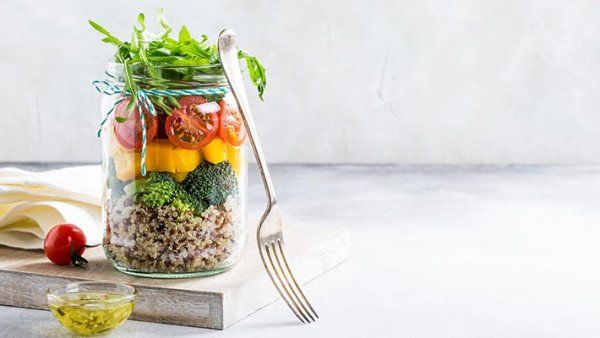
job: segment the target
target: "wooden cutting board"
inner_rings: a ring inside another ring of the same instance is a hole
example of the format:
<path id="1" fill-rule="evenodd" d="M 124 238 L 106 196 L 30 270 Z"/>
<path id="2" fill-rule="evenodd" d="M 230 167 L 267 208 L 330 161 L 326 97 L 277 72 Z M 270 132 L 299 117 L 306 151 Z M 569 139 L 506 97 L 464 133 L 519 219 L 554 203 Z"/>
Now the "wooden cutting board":
<path id="1" fill-rule="evenodd" d="M 247 243 L 244 254 L 239 263 L 230 270 L 221 274 L 204 278 L 167 280 L 134 277 L 116 271 L 105 257 L 101 247 L 88 250 L 84 255 L 90 262 L 87 269 L 57 266 L 49 262 L 42 251 L 19 250 L 0 246 L 0 304 L 28 308 L 47 309 L 45 290 L 50 287 L 59 286 L 75 281 L 87 280 L 123 283 L 137 287 L 138 297 L 132 319 L 154 322 L 219 329 L 227 327 L 278 299 L 278 295 L 262 266 L 257 249 L 254 229 L 249 229 Z M 287 252 L 296 276 L 303 284 L 327 272 L 345 260 L 348 254 L 349 240 L 346 230 L 341 227 L 312 224 L 290 224 L 285 231 Z"/>

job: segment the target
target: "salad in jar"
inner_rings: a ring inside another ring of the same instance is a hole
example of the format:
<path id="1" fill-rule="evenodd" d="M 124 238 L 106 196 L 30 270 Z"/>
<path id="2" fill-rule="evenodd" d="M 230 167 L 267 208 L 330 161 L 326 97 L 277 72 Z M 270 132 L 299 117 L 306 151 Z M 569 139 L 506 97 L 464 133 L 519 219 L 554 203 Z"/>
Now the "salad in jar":
<path id="1" fill-rule="evenodd" d="M 116 46 L 114 60 L 108 64 L 106 72 L 108 78 L 99 90 L 106 94 L 102 103 L 105 120 L 101 129 L 103 144 L 103 166 L 106 180 L 103 207 L 103 221 L 105 228 L 103 244 L 106 255 L 118 270 L 130 274 L 163 278 L 203 276 L 225 271 L 237 261 L 244 244 L 246 172 L 245 146 L 246 132 L 238 107 L 231 95 L 221 68 L 215 44 L 209 44 L 205 34 L 197 41 L 183 25 L 176 38 L 171 37 L 172 29 L 159 11 L 158 21 L 162 30 L 157 33 L 147 31 L 144 14 L 138 15 L 138 24 L 134 27 L 131 41 L 122 42 L 97 23 L 90 21 L 91 26 L 103 35 L 103 41 Z M 264 68 L 256 58 L 241 50 L 238 57 L 246 62 L 250 78 L 262 99 L 266 81 Z"/>

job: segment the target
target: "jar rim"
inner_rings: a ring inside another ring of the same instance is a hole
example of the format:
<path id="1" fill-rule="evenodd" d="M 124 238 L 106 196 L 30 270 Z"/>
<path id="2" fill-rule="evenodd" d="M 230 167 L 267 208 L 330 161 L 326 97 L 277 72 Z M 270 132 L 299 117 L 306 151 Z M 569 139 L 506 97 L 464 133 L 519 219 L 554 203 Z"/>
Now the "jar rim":
<path id="1" fill-rule="evenodd" d="M 203 70 L 212 69 L 221 69 L 221 63 L 215 63 L 217 64 L 197 65 L 190 66 L 188 65 L 171 65 L 167 64 L 161 65 L 155 65 L 154 68 L 161 69 L 205 69 Z M 123 63 L 118 62 L 114 61 L 109 61 L 106 68 L 113 67 L 122 67 Z M 143 63 L 139 62 L 130 65 L 137 69 L 142 69 L 147 68 Z"/>

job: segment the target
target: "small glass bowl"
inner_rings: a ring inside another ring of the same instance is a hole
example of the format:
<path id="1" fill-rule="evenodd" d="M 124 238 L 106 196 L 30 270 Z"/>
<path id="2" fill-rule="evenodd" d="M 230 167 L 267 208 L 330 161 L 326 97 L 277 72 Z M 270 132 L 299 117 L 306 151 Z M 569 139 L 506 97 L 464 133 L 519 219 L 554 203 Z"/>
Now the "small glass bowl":
<path id="1" fill-rule="evenodd" d="M 81 282 L 68 284 L 62 287 L 49 288 L 46 293 L 49 309 L 61 324 L 76 334 L 85 335 L 90 335 L 104 333 L 122 324 L 132 313 L 137 292 L 133 287 L 121 284 L 94 282 Z"/>

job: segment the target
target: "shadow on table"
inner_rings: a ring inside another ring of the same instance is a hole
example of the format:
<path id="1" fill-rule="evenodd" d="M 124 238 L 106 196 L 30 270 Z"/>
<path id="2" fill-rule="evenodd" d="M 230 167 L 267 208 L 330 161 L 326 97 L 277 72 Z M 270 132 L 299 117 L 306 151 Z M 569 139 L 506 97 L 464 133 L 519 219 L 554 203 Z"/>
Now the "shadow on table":
<path id="1" fill-rule="evenodd" d="M 21 325 L 15 324 L 12 328 L 10 323 L 2 329 L 8 332 L 8 337 L 40 337 L 65 338 L 84 337 L 70 332 L 59 324 L 56 320 L 47 320 L 28 325 Z M 122 337 L 144 337 L 159 336 L 164 329 L 157 328 L 160 324 L 151 324 L 143 322 L 133 321 L 129 320 L 119 327 L 104 334 L 94 335 L 93 337 L 113 338 Z M 167 336 L 171 337 L 186 336 L 195 336 L 217 332 L 218 331 L 191 327 L 178 327 L 174 329 L 171 326 Z M 179 332 L 171 332 L 175 330 Z"/>
<path id="2" fill-rule="evenodd" d="M 54 319 L 49 319 L 47 320 L 36 320 L 32 323 L 26 324 L 28 321 L 24 320 L 14 324 L 8 322 L 3 328 L 3 333 L 8 333 L 7 337 L 56 337 L 60 338 L 65 337 L 79 337 L 73 334 L 63 327 Z"/>
<path id="3" fill-rule="evenodd" d="M 94 336 L 107 338 L 120 337 L 126 337 L 131 338 L 142 337 L 165 336 L 166 333 L 169 337 L 196 336 L 220 336 L 227 337 L 227 329 L 223 330 L 215 330 L 183 326 L 174 326 L 170 325 L 137 321 L 131 320 L 127 320 L 123 325 L 105 334 Z M 47 311 L 35 311 L 29 320 L 24 319 L 17 321 L 1 321 L 2 331 L 0 335 L 8 337 L 51 337 L 64 338 L 83 337 L 72 333 L 65 328 Z M 274 320 L 255 322 L 245 322 L 246 318 L 235 324 L 229 328 L 233 328 L 239 325 L 243 325 L 244 330 L 249 329 L 259 330 L 274 328 L 286 328 L 300 326 L 304 325 L 299 322 L 290 319 L 280 320 Z"/>

